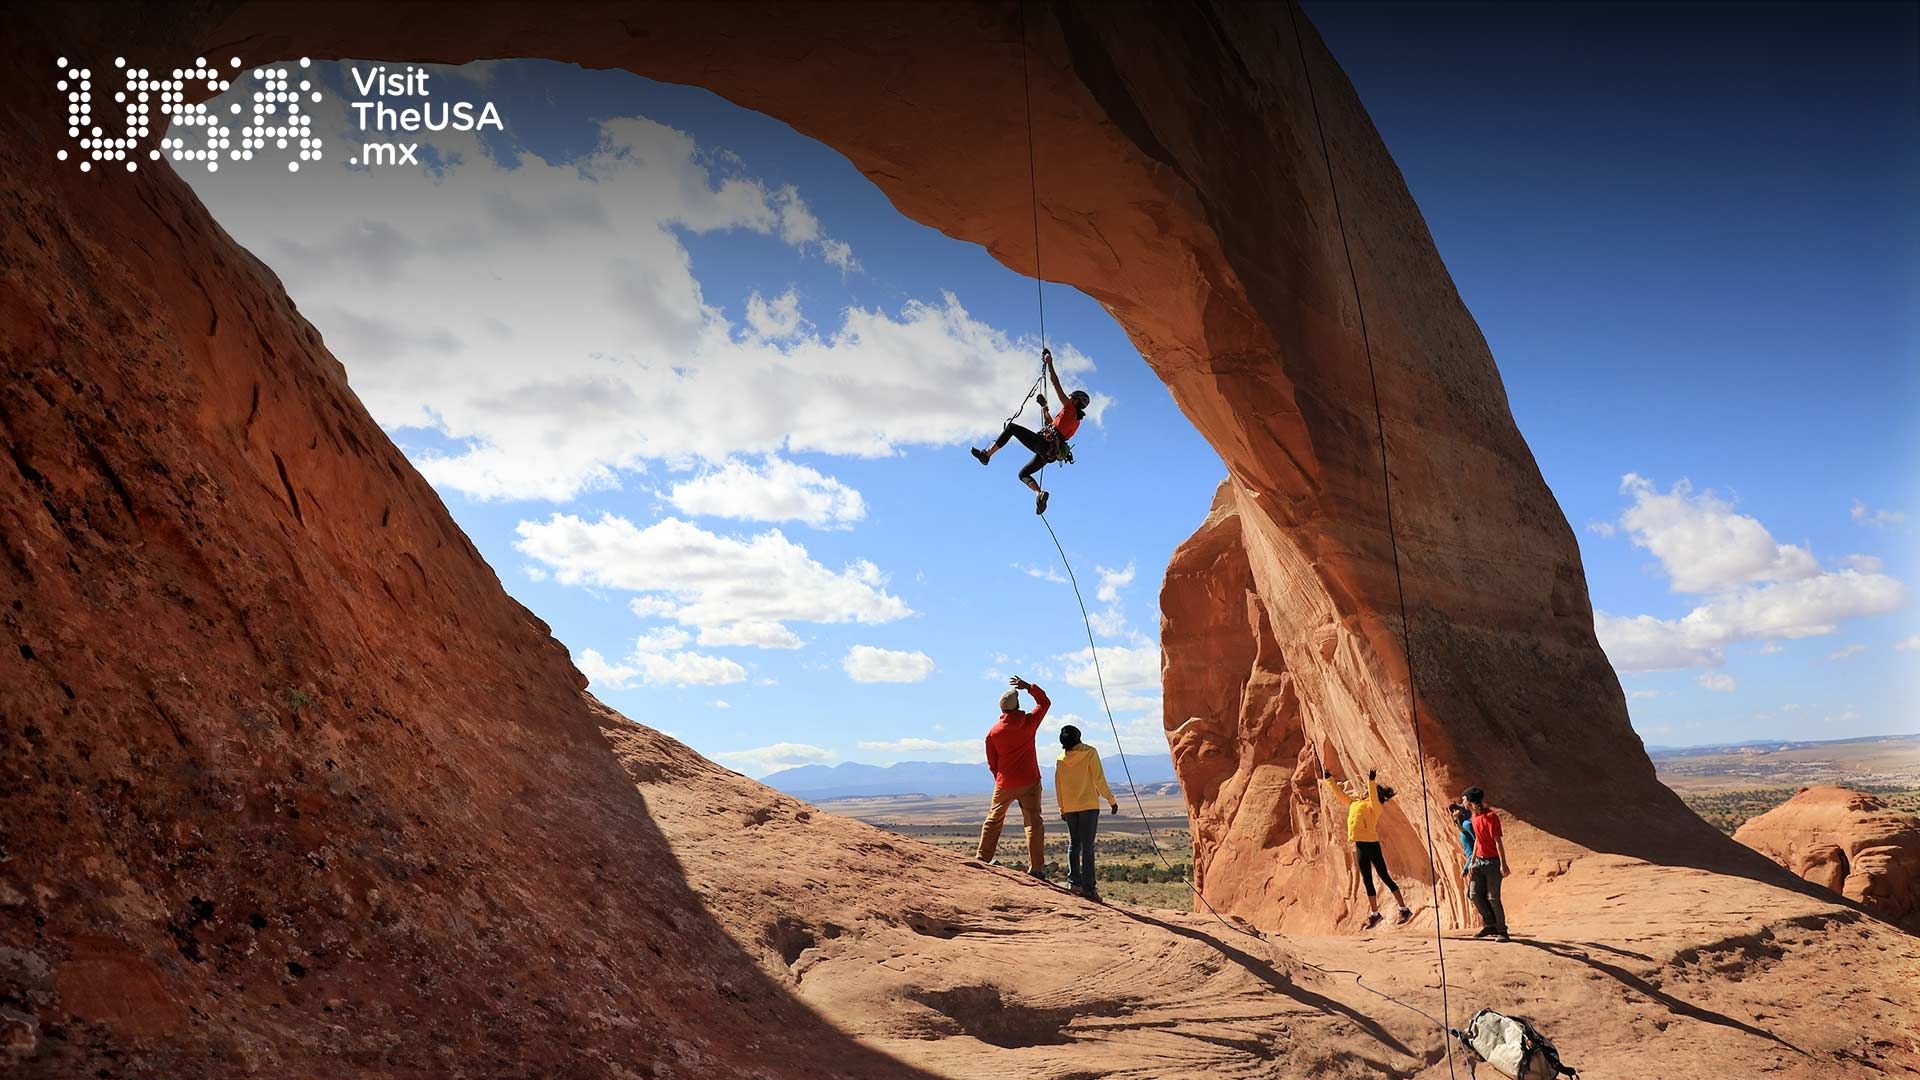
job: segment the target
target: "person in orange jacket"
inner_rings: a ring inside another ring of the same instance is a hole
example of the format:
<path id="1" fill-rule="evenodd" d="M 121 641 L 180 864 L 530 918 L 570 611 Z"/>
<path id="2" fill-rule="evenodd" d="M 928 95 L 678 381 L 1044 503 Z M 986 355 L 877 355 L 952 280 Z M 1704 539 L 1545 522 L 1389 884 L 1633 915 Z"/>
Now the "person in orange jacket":
<path id="1" fill-rule="evenodd" d="M 1044 826 L 1041 810 L 1040 774 L 1034 737 L 1051 704 L 1043 689 L 1016 676 L 1009 680 L 1012 687 L 1000 699 L 1001 714 L 985 738 L 986 760 L 995 780 L 989 814 L 982 827 L 977 856 L 981 862 L 992 863 L 1008 809 L 1013 803 L 1020 805 L 1028 848 L 1028 873 L 1037 878 L 1045 879 Z M 1020 691 L 1030 692 L 1037 706 L 1031 713 L 1020 709 Z"/>
<path id="2" fill-rule="evenodd" d="M 1039 433 L 1009 421 L 994 443 L 986 450 L 971 448 L 972 455 L 983 465 L 990 465 L 991 458 L 1011 440 L 1016 438 L 1034 455 L 1018 474 L 1018 478 L 1036 494 L 1036 514 L 1044 514 L 1048 504 L 1049 494 L 1042 490 L 1034 475 L 1046 465 L 1069 456 L 1068 441 L 1073 437 L 1091 405 L 1091 397 L 1085 390 L 1077 389 L 1068 395 L 1057 374 L 1050 350 L 1042 349 L 1043 367 L 1062 405 L 1059 414 L 1049 412 L 1045 396 L 1039 398 L 1044 426 Z"/>
<path id="3" fill-rule="evenodd" d="M 1397 922 L 1403 924 L 1412 918 L 1412 913 L 1387 868 L 1378 833 L 1378 819 L 1383 804 L 1394 796 L 1393 788 L 1378 785 L 1374 769 L 1369 771 L 1365 795 L 1361 798 L 1351 795 L 1332 779 L 1331 772 L 1323 769 L 1323 784 L 1348 810 L 1347 826 L 1349 838 L 1353 843 L 1371 914 L 1364 926 L 1371 928 L 1382 922 L 1373 875 L 1377 871 L 1381 881 L 1391 893 L 1399 908 Z"/>
<path id="4" fill-rule="evenodd" d="M 1118 814 L 1118 805 L 1109 786 L 1097 751 L 1082 741 L 1078 727 L 1065 725 L 1058 735 L 1063 750 L 1056 762 L 1056 801 L 1068 828 L 1070 838 L 1068 879 L 1070 892 L 1096 901 L 1100 900 L 1096 883 L 1094 851 L 1100 812 L 1099 803 L 1105 800 L 1112 814 Z"/>

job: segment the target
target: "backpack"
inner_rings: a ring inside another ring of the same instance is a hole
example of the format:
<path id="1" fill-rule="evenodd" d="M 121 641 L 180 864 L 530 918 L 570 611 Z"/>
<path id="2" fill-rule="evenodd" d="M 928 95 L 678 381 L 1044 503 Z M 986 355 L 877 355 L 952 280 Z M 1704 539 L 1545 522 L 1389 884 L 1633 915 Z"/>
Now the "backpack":
<path id="1" fill-rule="evenodd" d="M 1464 1030 L 1454 1032 L 1474 1054 L 1511 1080 L 1553 1080 L 1560 1076 L 1577 1076 L 1576 1070 L 1561 1064 L 1555 1046 L 1524 1020 L 1507 1016 L 1490 1009 L 1482 1009 L 1469 1020 Z"/>

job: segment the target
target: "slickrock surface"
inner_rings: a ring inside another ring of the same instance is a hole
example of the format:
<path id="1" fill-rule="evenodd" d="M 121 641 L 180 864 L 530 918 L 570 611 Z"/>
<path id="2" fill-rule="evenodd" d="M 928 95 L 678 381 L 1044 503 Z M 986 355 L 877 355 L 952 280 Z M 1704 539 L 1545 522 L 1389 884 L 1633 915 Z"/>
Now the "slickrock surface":
<path id="1" fill-rule="evenodd" d="M 1877 915 L 1920 934 L 1920 818 L 1894 810 L 1876 796 L 1836 786 L 1820 786 L 1802 789 L 1791 800 L 1742 824 L 1733 839 L 1760 852 L 1802 878 L 1839 893 Z"/>
<path id="2" fill-rule="evenodd" d="M 544 625 L 518 605 L 351 392 L 341 368 L 265 267 L 230 241 L 165 164 L 84 175 L 54 155 L 66 142 L 52 59 L 82 50 L 96 72 L 123 53 L 160 71 L 196 56 L 550 57 L 705 85 L 839 147 L 913 217 L 983 244 L 1017 270 L 1032 264 L 1013 5 L 589 5 L 390 5 L 37 5 L 10 14 L 0 115 L 0 991 L 0 1061 L 25 1077 L 385 1077 L 1438 1076 L 1445 1068 L 1426 1022 L 1310 962 L 1350 970 L 1432 1011 L 1431 945 L 1413 930 L 1362 937 L 1215 941 L 1196 917 L 1103 911 L 777 797 L 598 707 Z M 1173 644 L 1168 667 L 1212 723 L 1196 812 L 1212 835 L 1206 887 L 1252 919 L 1323 929 L 1352 922 L 1343 845 L 1298 797 L 1303 746 L 1349 773 L 1374 765 L 1406 792 L 1414 761 L 1364 359 L 1299 60 L 1310 64 L 1343 192 L 1387 417 L 1430 768 L 1442 789 L 1481 779 L 1516 822 L 1512 923 L 1532 944 L 1455 946 L 1451 1015 L 1484 1003 L 1535 1016 L 1593 1076 L 1862 1075 L 1915 1066 L 1916 940 L 1828 898 L 1703 826 L 1655 781 L 1597 646 L 1572 538 L 1509 418 L 1496 373 L 1380 143 L 1331 58 L 1274 6 L 1031 5 L 1047 267 L 1107 303 L 1226 463 L 1237 538 L 1217 514 L 1221 610 L 1169 588 L 1168 607 L 1239 663 L 1209 674 Z M 1417 831 L 1407 801 L 1386 824 L 1403 876 Z"/>

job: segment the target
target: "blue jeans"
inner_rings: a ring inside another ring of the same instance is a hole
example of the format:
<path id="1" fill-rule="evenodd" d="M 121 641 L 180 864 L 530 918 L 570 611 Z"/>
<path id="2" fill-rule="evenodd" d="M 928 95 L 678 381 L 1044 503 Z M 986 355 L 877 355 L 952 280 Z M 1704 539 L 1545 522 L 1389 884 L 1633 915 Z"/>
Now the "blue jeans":
<path id="1" fill-rule="evenodd" d="M 1095 840 L 1101 811 L 1096 808 L 1088 810 L 1063 813 L 1068 828 L 1070 843 L 1068 866 L 1068 880 L 1071 885 L 1078 885 L 1084 893 L 1098 893 L 1095 881 Z"/>

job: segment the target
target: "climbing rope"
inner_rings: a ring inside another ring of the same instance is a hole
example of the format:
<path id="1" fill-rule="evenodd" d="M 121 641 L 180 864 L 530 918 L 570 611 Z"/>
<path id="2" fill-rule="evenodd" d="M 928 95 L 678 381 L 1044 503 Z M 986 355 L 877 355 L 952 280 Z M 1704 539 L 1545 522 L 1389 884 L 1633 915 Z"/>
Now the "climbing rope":
<path id="1" fill-rule="evenodd" d="M 1155 857 L 1168 872 L 1177 875 L 1202 907 L 1225 929 L 1267 945 L 1267 938 L 1258 931 L 1236 926 L 1215 909 L 1199 889 L 1190 874 L 1183 874 L 1169 861 L 1161 847 L 1133 777 L 1107 693 L 1090 615 L 1070 560 L 1049 518 L 1043 512 L 1040 517 L 1065 569 L 1081 614 L 1102 707 L 1108 721 L 1129 791 Z M 1034 243 L 1034 274 L 1041 343 L 1044 352 L 1047 344 L 1044 316 L 1044 295 L 1041 271 L 1037 181 L 1037 162 L 1033 130 L 1027 42 L 1026 3 L 1022 0 L 1019 6 L 1023 100 L 1029 161 L 1030 196 Z M 1302 959 L 1301 964 L 1327 975 L 1341 974 L 1352 975 L 1359 988 L 1416 1014 L 1448 1032 L 1448 1025 L 1431 1014 L 1392 995 L 1367 985 L 1361 973 L 1348 969 L 1328 968 Z M 1044 362 L 1041 374 L 1009 422 L 1017 418 L 1037 392 L 1045 378 Z M 1444 960 L 1442 956 L 1443 1014 L 1446 1014 Z M 1426 798 L 1424 762 L 1422 758 L 1422 786 L 1423 804 Z M 1430 869 L 1433 865 L 1430 825 L 1428 847 Z M 1452 1071 L 1451 1045 L 1449 1041 L 1447 1052 L 1450 1075 Z M 1403 630 L 1405 626 L 1404 590 L 1401 602 Z M 1379 405 L 1376 383 L 1374 395 L 1377 421 Z M 1392 519 L 1389 493 L 1389 532 L 1392 536 Z M 1385 468 L 1385 446 L 1382 432 L 1381 451 Z M 1395 553 L 1396 580 L 1399 573 L 1397 547 Z M 1309 744 L 1317 764 L 1319 753 Z M 1436 937 L 1438 933 L 1438 912 L 1436 904 Z M 1358 288 L 1356 277 L 1354 283 L 1357 300 Z M 1407 658 L 1411 672 L 1411 652 Z M 1370 343 L 1368 353 L 1371 374 Z M 1045 466 L 1038 472 L 1044 477 Z M 1437 897 L 1437 880 L 1433 890 Z M 1315 105 L 1316 124 L 1319 117 Z M 1349 269 L 1352 274 L 1350 253 Z M 1416 744 L 1418 731 L 1416 718 Z"/>
<path id="2" fill-rule="evenodd" d="M 1353 259 L 1328 143 L 1299 26 L 1296 0 L 1289 0 L 1287 10 L 1313 115 L 1359 321 L 1367 363 L 1381 469 L 1386 522 L 1394 570 L 1404 658 L 1407 666 L 1409 690 L 1409 717 L 1416 744 L 1416 761 L 1419 768 L 1425 837 L 1430 873 L 1430 894 L 1434 902 L 1435 940 L 1442 1005 L 1441 1027 L 1450 1077 L 1454 1076 L 1454 1068 L 1445 959 L 1440 920 L 1437 862 L 1432 837 L 1432 813 L 1419 719 L 1417 685 L 1410 637 L 1411 633 L 1394 518 L 1388 453 L 1384 430 L 1384 418 L 1362 296 Z"/>

